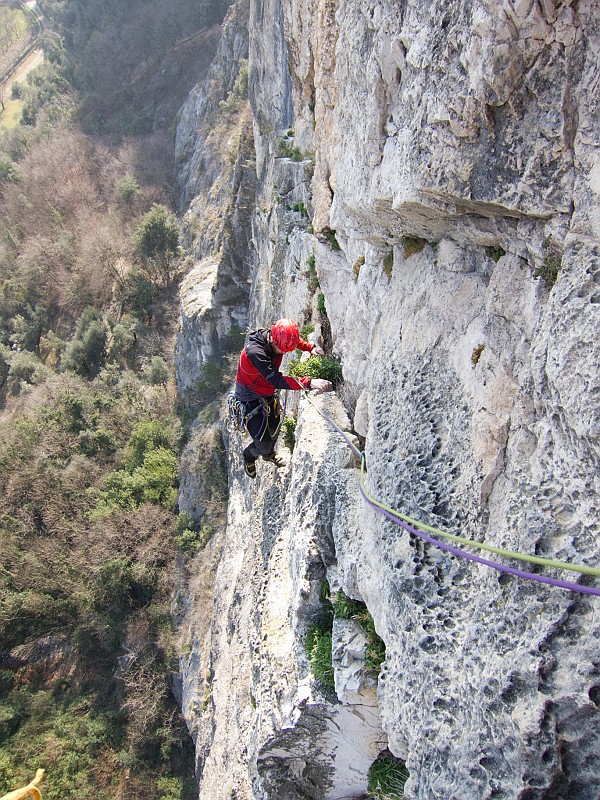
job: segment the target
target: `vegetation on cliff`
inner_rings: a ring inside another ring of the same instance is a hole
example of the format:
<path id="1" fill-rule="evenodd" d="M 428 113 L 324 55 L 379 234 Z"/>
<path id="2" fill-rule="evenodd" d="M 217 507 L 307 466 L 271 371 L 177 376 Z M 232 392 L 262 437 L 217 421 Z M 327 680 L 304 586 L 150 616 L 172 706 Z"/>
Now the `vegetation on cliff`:
<path id="1" fill-rule="evenodd" d="M 108 799 L 138 795 L 165 800 L 194 796 L 193 751 L 172 693 L 171 678 L 177 667 L 171 643 L 169 607 L 176 547 L 177 460 L 183 434 L 177 414 L 171 369 L 177 276 L 181 260 L 173 202 L 174 193 L 168 119 L 155 76 L 177 49 L 221 18 L 226 4 L 185 0 L 125 3 L 39 0 L 49 28 L 44 38 L 45 62 L 19 90 L 22 101 L 21 123 L 0 139 L 0 463 L 0 520 L 2 557 L 0 587 L 0 795 L 27 781 L 36 767 L 45 767 L 44 800 L 91 796 Z M 181 74 L 173 78 L 174 105 L 190 87 Z"/>

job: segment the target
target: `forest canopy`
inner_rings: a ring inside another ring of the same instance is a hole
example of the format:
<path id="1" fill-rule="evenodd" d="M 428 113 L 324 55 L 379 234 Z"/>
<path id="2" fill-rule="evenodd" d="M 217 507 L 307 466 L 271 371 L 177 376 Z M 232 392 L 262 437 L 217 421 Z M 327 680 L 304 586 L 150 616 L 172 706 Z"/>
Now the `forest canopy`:
<path id="1" fill-rule="evenodd" d="M 210 61 L 217 37 L 209 32 L 226 11 L 226 3 L 179 0 L 37 0 L 44 15 L 43 61 L 15 91 L 23 107 L 19 124 L 0 135 L 0 454 L 2 563 L 0 573 L 0 795 L 28 782 L 37 767 L 45 768 L 43 800 L 74 800 L 83 796 L 110 800 L 139 794 L 151 800 L 185 800 L 194 796 L 193 749 L 172 693 L 171 678 L 177 666 L 172 640 L 170 608 L 175 560 L 189 557 L 210 534 L 210 518 L 199 525 L 186 515 L 177 515 L 178 459 L 187 426 L 186 411 L 177 407 L 171 363 L 177 316 L 177 284 L 183 260 L 176 214 L 171 134 L 176 110 Z M 221 513 L 226 485 L 220 442 L 207 447 L 206 462 L 214 476 L 214 514 Z"/>

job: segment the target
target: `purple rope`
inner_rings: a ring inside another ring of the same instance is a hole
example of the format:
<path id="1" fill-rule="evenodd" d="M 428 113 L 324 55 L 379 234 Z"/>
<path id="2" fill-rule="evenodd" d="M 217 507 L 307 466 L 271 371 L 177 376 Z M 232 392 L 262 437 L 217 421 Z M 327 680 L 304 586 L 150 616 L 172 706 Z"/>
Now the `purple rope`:
<path id="1" fill-rule="evenodd" d="M 384 509 L 380 508 L 367 497 L 361 485 L 360 492 L 366 502 L 372 507 L 387 517 L 396 524 L 427 542 L 456 555 L 518 577 L 585 594 L 600 596 L 600 589 L 585 586 L 543 576 L 503 565 L 475 555 L 467 553 L 453 546 L 437 540 L 403 522 Z"/>
<path id="2" fill-rule="evenodd" d="M 396 524 L 408 532 L 441 549 L 474 562 L 479 563 L 505 573 L 521 578 L 553 586 L 567 590 L 600 597 L 600 589 L 560 580 L 529 572 L 497 563 L 476 555 L 471 554 L 433 538 L 423 532 L 412 527 L 386 510 L 381 508 L 367 497 L 361 484 L 360 492 L 364 500 L 373 508 L 387 517 Z M 364 456 L 337 425 L 333 422 L 327 413 L 316 408 L 335 430 L 339 432 L 353 452 L 362 460 Z"/>

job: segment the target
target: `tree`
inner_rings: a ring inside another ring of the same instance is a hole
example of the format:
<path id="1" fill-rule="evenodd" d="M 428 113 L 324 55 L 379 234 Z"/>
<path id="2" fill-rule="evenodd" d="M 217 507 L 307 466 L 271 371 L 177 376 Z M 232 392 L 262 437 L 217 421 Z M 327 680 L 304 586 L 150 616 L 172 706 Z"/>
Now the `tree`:
<path id="1" fill-rule="evenodd" d="M 144 217 L 136 231 L 136 249 L 143 268 L 152 279 L 162 281 L 166 287 L 170 285 L 175 275 L 179 260 L 179 228 L 175 215 L 162 204 L 153 204 L 152 208 Z"/>
<path id="2" fill-rule="evenodd" d="M 106 352 L 107 329 L 98 311 L 91 307 L 87 307 L 79 319 L 74 336 L 67 347 L 63 360 L 63 367 L 85 377 L 93 378 L 97 375 L 103 364 Z"/>

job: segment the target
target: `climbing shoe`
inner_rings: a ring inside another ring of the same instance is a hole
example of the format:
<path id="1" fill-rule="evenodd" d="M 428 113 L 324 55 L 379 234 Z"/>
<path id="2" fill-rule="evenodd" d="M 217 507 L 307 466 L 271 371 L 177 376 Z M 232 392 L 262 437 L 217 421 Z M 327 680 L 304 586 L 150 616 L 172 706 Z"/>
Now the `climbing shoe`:
<path id="1" fill-rule="evenodd" d="M 285 460 L 278 456 L 274 453 L 267 456 L 262 456 L 263 460 L 272 463 L 277 467 L 281 467 L 285 465 Z"/>
<path id="2" fill-rule="evenodd" d="M 256 464 L 253 462 L 250 463 L 245 461 L 244 464 L 245 473 L 252 479 L 256 478 L 257 471 L 256 468 Z"/>

